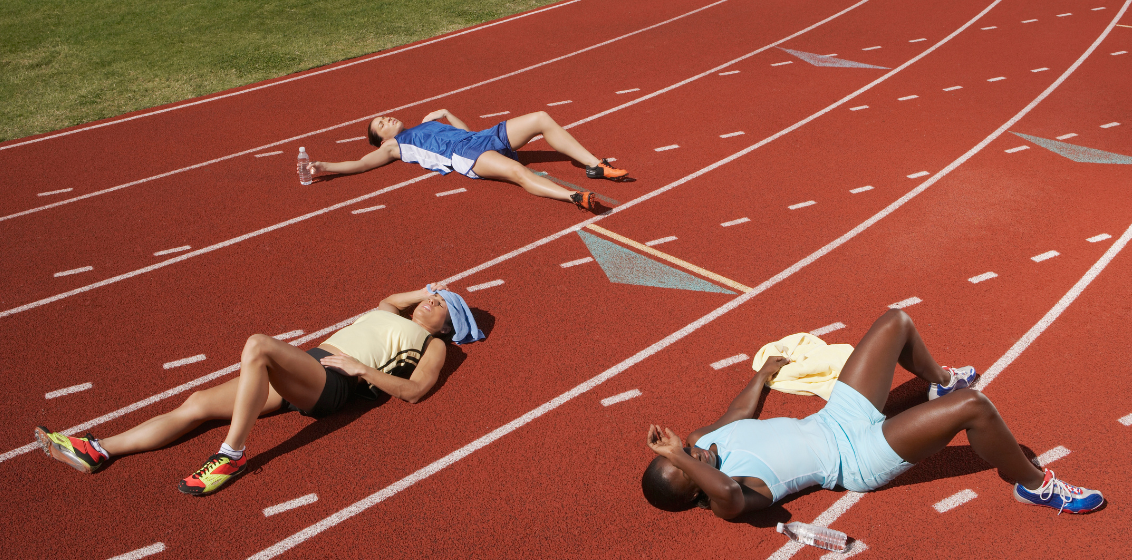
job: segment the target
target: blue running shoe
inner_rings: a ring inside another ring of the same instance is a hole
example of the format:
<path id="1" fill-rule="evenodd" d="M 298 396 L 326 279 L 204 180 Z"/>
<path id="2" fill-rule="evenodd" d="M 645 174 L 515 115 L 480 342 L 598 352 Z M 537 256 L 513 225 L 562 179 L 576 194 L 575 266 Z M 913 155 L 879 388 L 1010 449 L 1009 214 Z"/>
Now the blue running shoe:
<path id="1" fill-rule="evenodd" d="M 928 392 L 928 399 L 933 400 L 959 389 L 966 388 L 974 384 L 978 376 L 976 371 L 971 365 L 959 368 L 954 368 L 944 367 L 944 369 L 952 374 L 952 380 L 949 385 L 944 386 L 934 383 L 931 384 Z"/>
<path id="2" fill-rule="evenodd" d="M 1096 509 L 1105 503 L 1103 496 L 1099 491 L 1073 486 L 1056 478 L 1053 471 L 1045 468 L 1045 478 L 1042 485 L 1039 489 L 1032 491 L 1019 484 L 1014 484 L 1014 496 L 1017 501 L 1027 504 L 1055 508 L 1059 510 L 1058 514 L 1065 510 L 1071 513 L 1085 513 Z"/>

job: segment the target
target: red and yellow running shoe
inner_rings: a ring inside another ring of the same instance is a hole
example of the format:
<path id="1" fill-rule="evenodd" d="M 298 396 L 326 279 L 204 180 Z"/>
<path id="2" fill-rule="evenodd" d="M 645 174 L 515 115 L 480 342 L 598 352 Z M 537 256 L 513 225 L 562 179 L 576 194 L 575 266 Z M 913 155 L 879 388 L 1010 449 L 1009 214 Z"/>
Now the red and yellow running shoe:
<path id="1" fill-rule="evenodd" d="M 75 438 L 57 432 L 53 432 L 42 426 L 38 426 L 34 433 L 45 454 L 54 458 L 82 472 L 90 474 L 98 470 L 105 464 L 109 457 L 97 450 L 90 442 L 95 439 L 89 432 L 85 438 Z"/>
<path id="2" fill-rule="evenodd" d="M 235 460 L 225 454 L 217 453 L 210 457 L 208 461 L 197 471 L 180 482 L 178 488 L 181 493 L 203 496 L 213 493 L 240 474 L 246 469 L 247 452 L 239 460 Z"/>
<path id="3" fill-rule="evenodd" d="M 608 159 L 601 159 L 597 165 L 592 167 L 586 165 L 586 174 L 588 178 L 595 179 L 599 178 L 616 179 L 626 176 L 628 171 L 621 169 L 615 168 L 609 163 Z"/>

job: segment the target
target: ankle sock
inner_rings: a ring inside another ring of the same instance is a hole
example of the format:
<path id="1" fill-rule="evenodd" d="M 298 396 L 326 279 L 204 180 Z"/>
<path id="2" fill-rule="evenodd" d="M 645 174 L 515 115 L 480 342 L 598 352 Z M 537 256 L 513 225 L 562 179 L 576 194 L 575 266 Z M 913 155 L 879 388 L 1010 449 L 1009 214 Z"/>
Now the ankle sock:
<path id="1" fill-rule="evenodd" d="M 235 460 L 242 459 L 246 446 L 238 450 L 233 449 L 227 443 L 223 443 L 219 451 L 220 454 L 223 454 Z"/>
<path id="2" fill-rule="evenodd" d="M 100 444 L 97 439 L 91 438 L 88 441 L 96 450 L 107 458 L 111 457 Z"/>

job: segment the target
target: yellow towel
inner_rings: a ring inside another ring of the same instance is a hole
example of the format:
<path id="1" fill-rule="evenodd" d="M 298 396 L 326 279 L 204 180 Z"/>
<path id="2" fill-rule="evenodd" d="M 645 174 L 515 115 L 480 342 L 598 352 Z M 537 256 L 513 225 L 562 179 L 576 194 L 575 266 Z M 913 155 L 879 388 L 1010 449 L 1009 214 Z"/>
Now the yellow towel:
<path id="1" fill-rule="evenodd" d="M 798 333 L 786 337 L 776 342 L 767 344 L 760 349 L 753 360 L 753 370 L 758 371 L 770 356 L 785 356 L 793 361 L 781 368 L 779 372 L 767 381 L 767 386 L 772 389 L 787 393 L 807 396 L 817 395 L 828 401 L 836 381 L 849 356 L 853 350 L 853 346 L 846 344 L 837 344 L 829 345 L 816 336 L 806 333 Z"/>

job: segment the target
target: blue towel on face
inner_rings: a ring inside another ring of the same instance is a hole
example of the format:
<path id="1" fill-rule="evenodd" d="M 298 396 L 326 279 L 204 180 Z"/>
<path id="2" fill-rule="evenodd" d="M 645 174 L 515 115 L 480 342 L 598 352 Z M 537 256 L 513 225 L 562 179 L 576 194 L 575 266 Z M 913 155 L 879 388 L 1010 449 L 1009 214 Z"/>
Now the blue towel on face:
<path id="1" fill-rule="evenodd" d="M 425 289 L 431 294 L 440 294 L 447 304 L 449 314 L 455 333 L 452 340 L 456 344 L 465 344 L 475 342 L 487 338 L 478 327 L 469 307 L 461 296 L 448 290 L 436 291 L 432 289 L 432 285 L 428 284 Z"/>

